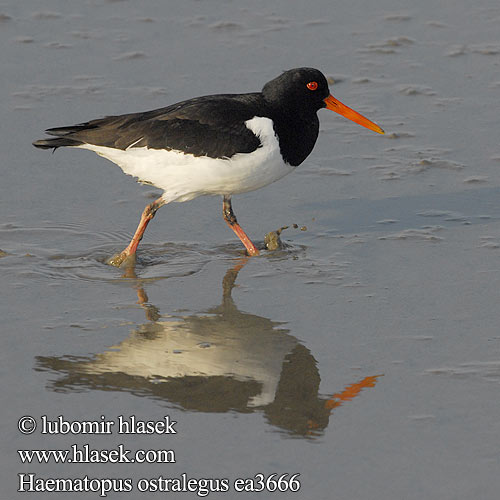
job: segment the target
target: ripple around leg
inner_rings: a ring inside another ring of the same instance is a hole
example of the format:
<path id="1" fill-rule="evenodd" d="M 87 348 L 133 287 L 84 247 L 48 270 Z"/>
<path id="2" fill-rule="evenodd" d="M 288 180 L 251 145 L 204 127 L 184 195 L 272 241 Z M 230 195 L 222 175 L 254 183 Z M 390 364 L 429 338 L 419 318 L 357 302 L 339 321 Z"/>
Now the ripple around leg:
<path id="1" fill-rule="evenodd" d="M 84 253 L 62 254 L 53 254 L 38 260 L 38 265 L 32 266 L 31 272 L 55 278 L 113 281 L 128 277 L 127 269 L 131 267 L 136 275 L 144 279 L 160 279 L 187 276 L 197 273 L 213 258 L 214 252 L 201 249 L 198 244 L 182 243 L 168 243 L 160 245 L 143 245 L 135 261 L 127 266 L 116 267 L 109 265 L 108 260 L 116 251 L 115 245 L 99 246 Z"/>
<path id="2" fill-rule="evenodd" d="M 5 244 L 3 249 L 7 255 L 0 264 L 6 274 L 58 280 L 113 281 L 127 278 L 126 267 L 132 267 L 134 271 L 133 275 L 145 279 L 160 279 L 193 275 L 197 273 L 210 261 L 237 257 L 245 255 L 245 251 L 237 241 L 209 246 L 201 242 L 172 242 L 156 244 L 142 244 L 137 254 L 136 261 L 130 266 L 115 267 L 109 264 L 109 259 L 123 248 L 123 243 L 129 239 L 129 234 L 117 232 L 94 232 L 87 230 L 87 225 L 80 223 L 69 223 L 59 224 L 48 221 L 41 227 L 24 227 L 11 224 L 0 227 L 0 237 Z M 285 243 L 278 249 L 274 251 L 267 250 L 263 241 L 258 241 L 258 247 L 262 249 L 262 257 L 287 260 L 301 254 L 305 250 L 302 246 Z"/>
<path id="3" fill-rule="evenodd" d="M 104 281 L 122 279 L 123 271 L 106 264 L 107 259 L 121 249 L 124 242 L 131 237 L 126 233 L 114 232 L 91 232 L 84 223 L 56 223 L 47 221 L 37 227 L 30 227 L 13 224 L 0 225 L 0 238 L 4 243 L 2 250 L 6 252 L 7 258 L 1 261 L 3 272 L 12 276 L 21 275 L 25 277 L 57 279 L 93 280 Z M 218 252 L 212 248 L 204 249 L 200 243 L 176 242 L 141 246 L 136 265 L 137 273 L 147 278 L 158 279 L 170 277 L 190 275 L 196 273 Z"/>

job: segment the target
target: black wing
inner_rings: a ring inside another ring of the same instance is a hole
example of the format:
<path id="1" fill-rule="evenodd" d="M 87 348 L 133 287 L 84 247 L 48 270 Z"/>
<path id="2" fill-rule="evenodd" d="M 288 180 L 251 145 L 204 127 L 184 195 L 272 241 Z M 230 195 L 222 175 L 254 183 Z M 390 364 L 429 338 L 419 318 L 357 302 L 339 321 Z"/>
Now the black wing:
<path id="1" fill-rule="evenodd" d="M 144 147 L 155 149 L 177 150 L 197 156 L 207 156 L 215 158 L 230 157 L 237 153 L 250 153 L 261 145 L 260 140 L 246 127 L 245 122 L 257 115 L 264 116 L 260 112 L 262 99 L 260 94 L 244 94 L 242 95 L 219 95 L 199 97 L 163 108 L 147 112 L 105 117 L 73 126 L 49 129 L 45 132 L 58 137 L 37 141 L 33 144 L 37 147 L 48 149 L 63 146 L 76 146 L 84 144 L 90 144 L 121 149 Z"/>

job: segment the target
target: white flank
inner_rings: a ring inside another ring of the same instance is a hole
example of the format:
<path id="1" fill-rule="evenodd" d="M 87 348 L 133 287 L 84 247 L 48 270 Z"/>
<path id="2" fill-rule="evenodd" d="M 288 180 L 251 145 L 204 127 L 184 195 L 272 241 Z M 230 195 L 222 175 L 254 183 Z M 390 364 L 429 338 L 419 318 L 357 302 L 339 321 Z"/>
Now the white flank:
<path id="1" fill-rule="evenodd" d="M 243 381 L 256 381 L 259 392 L 248 401 L 248 406 L 260 406 L 270 404 L 275 398 L 281 375 L 283 363 L 286 357 L 297 345 L 297 339 L 271 328 L 265 321 L 261 330 L 252 325 L 248 330 L 235 327 L 234 321 L 224 321 L 219 317 L 197 316 L 176 321 L 160 321 L 155 324 L 155 338 L 146 340 L 141 334 L 136 332 L 119 344 L 114 346 L 108 351 L 98 354 L 94 360 L 80 365 L 88 374 L 121 373 L 146 379 L 182 380 L 188 377 L 221 377 Z M 206 329 L 200 329 L 200 325 L 204 325 Z M 207 339 L 207 331 L 211 333 Z"/>
<path id="2" fill-rule="evenodd" d="M 216 159 L 206 156 L 198 157 L 175 150 L 168 151 L 155 149 L 130 147 L 124 150 L 86 144 L 77 147 L 91 150 L 120 166 L 126 174 L 136 177 L 139 182 L 149 183 L 165 191 L 163 197 L 166 203 L 173 201 L 187 201 L 202 195 L 231 195 L 255 190 L 274 182 L 291 172 L 294 168 L 284 162 L 280 153 L 279 144 L 270 119 L 262 117 L 256 117 L 244 123 L 260 140 L 262 145 L 251 153 L 239 153 L 227 159 Z"/>

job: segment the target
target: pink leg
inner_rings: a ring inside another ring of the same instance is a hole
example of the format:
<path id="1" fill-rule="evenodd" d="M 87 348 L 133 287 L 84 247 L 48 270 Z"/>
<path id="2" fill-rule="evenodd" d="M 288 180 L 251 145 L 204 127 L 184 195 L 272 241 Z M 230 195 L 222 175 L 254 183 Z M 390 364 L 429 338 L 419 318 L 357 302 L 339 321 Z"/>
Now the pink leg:
<path id="1" fill-rule="evenodd" d="M 130 243 L 121 253 L 117 254 L 107 261 L 110 264 L 119 267 L 127 258 L 135 256 L 138 246 L 143 237 L 146 228 L 150 221 L 155 215 L 158 209 L 165 204 L 165 203 L 161 197 L 147 206 L 144 210 L 141 216 L 140 222 Z"/>
<path id="2" fill-rule="evenodd" d="M 230 196 L 223 196 L 223 213 L 224 219 L 229 226 L 235 233 L 241 241 L 245 247 L 247 251 L 250 256 L 255 256 L 259 255 L 259 251 L 246 234 L 238 223 L 235 215 L 232 209 L 231 200 Z"/>

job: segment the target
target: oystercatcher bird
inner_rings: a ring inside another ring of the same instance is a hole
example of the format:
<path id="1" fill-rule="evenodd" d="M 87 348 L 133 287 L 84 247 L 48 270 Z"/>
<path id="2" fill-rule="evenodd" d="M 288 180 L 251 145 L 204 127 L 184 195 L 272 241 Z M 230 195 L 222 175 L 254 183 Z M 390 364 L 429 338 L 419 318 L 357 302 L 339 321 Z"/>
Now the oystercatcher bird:
<path id="1" fill-rule="evenodd" d="M 288 174 L 304 161 L 311 152 L 317 139 L 319 130 L 318 110 L 325 107 L 371 130 L 383 134 L 383 130 L 377 125 L 340 102 L 330 94 L 326 77 L 316 68 L 297 68 L 287 71 L 265 84 L 261 92 L 253 93 L 212 95 L 194 98 L 152 111 L 104 117 L 72 126 L 47 129 L 46 133 L 56 137 L 39 140 L 33 143 L 36 148 L 55 149 L 62 146 L 89 149 L 119 165 L 126 174 L 136 177 L 139 182 L 154 185 L 164 191 L 161 197 L 146 207 L 133 237 L 126 249 L 111 260 L 112 264 L 119 265 L 127 258 L 135 255 L 147 225 L 161 206 L 174 201 L 181 202 L 188 201 L 202 195 L 221 195 L 223 199 L 223 217 L 245 246 L 249 256 L 259 255 L 259 251 L 237 222 L 231 203 L 232 195 L 256 190 L 273 182 Z"/>

